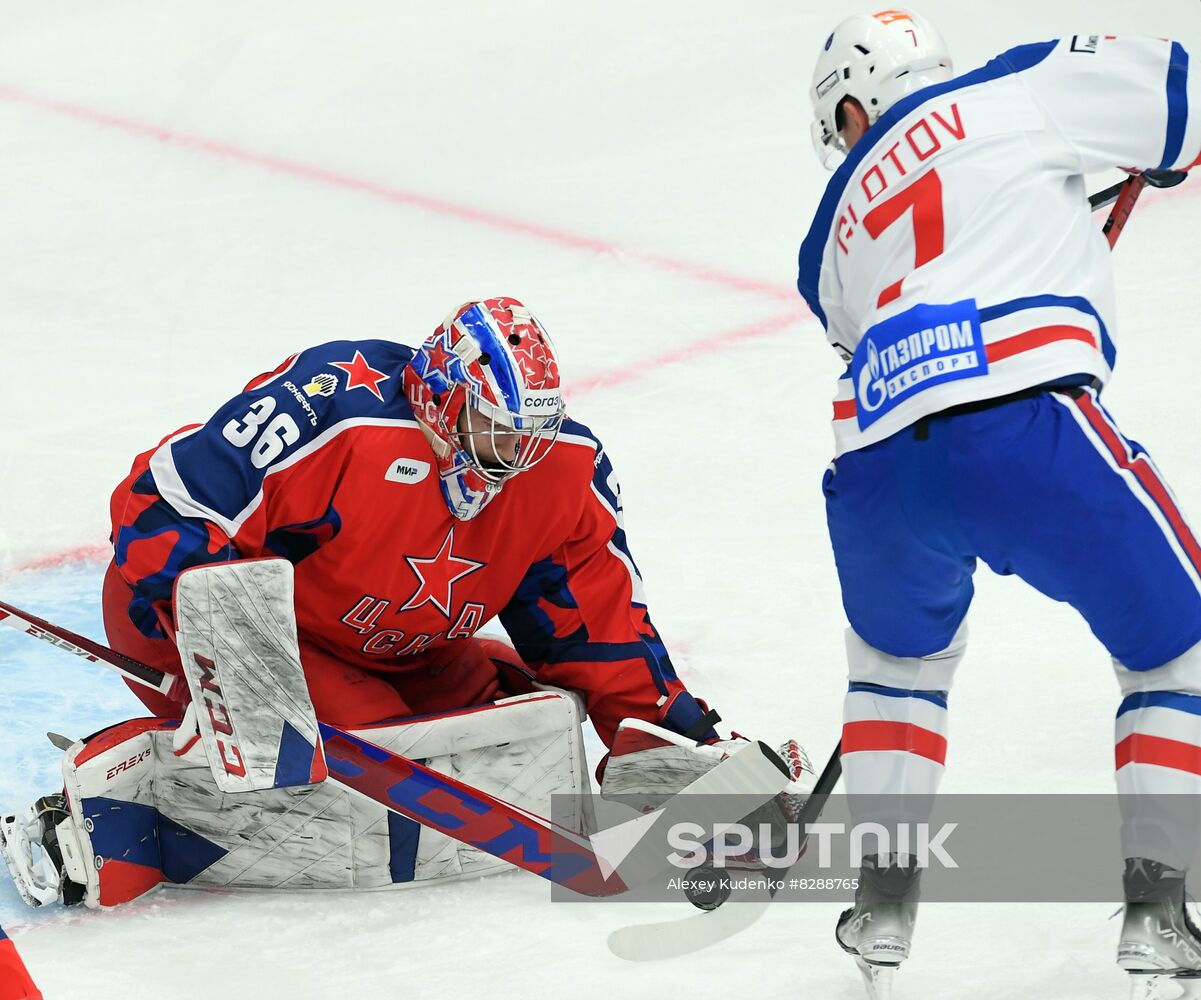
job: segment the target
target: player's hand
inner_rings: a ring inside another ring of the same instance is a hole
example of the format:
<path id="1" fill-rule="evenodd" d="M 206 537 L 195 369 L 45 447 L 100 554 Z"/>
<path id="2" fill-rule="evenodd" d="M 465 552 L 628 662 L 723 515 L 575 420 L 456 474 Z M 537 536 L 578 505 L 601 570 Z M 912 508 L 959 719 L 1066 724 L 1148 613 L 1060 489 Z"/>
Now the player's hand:
<path id="1" fill-rule="evenodd" d="M 1144 170 L 1143 174 L 1149 186 L 1160 188 L 1173 187 L 1183 182 L 1188 176 L 1188 172 L 1183 170 L 1160 170 Z"/>

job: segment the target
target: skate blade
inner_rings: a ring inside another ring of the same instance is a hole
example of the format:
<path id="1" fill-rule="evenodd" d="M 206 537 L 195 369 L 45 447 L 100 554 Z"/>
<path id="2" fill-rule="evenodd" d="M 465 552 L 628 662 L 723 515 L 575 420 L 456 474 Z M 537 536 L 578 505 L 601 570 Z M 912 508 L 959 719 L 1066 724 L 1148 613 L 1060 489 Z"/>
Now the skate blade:
<path id="1" fill-rule="evenodd" d="M 1179 978 L 1169 975 L 1132 975 L 1130 1000 L 1201 1000 L 1201 979 L 1190 977 Z"/>
<path id="2" fill-rule="evenodd" d="M 856 964 L 860 971 L 869 1000 L 892 1000 L 892 983 L 897 969 L 896 965 L 885 966 L 869 964 L 861 958 L 856 957 Z"/>

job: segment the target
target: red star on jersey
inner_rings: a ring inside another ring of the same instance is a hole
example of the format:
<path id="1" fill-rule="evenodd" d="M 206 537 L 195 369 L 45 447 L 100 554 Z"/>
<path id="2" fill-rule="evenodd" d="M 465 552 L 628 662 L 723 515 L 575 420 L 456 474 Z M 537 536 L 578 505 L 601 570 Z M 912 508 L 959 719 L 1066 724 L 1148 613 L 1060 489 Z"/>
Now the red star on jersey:
<path id="1" fill-rule="evenodd" d="M 390 376 L 371 367 L 360 351 L 356 350 L 353 360 L 348 362 L 330 362 L 332 366 L 342 369 L 348 374 L 347 389 L 350 390 L 361 387 L 366 388 L 382 401 L 383 397 L 378 387 L 379 382 L 388 380 Z"/>
<path id="2" fill-rule="evenodd" d="M 447 367 L 454 356 L 444 348 L 442 340 L 437 340 L 428 352 L 428 372 L 438 371 L 445 377 L 449 378 Z"/>
<path id="3" fill-rule="evenodd" d="M 434 604 L 449 621 L 453 599 L 453 586 L 455 582 L 482 568 L 487 564 L 453 555 L 453 528 L 451 528 L 438 553 L 431 558 L 425 559 L 406 556 L 406 561 L 418 579 L 419 585 L 413 594 L 403 606 L 400 611 L 413 610 L 428 602 Z"/>

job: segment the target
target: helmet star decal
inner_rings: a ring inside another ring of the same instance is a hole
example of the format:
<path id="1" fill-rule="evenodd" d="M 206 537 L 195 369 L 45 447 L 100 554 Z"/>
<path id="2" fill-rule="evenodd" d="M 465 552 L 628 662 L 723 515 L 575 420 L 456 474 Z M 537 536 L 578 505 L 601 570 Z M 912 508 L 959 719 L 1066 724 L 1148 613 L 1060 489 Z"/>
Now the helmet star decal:
<path id="1" fill-rule="evenodd" d="M 371 367 L 360 351 L 356 349 L 354 357 L 350 362 L 329 362 L 332 366 L 340 369 L 347 373 L 347 391 L 359 388 L 366 388 L 382 402 L 383 397 L 378 387 L 380 382 L 390 379 L 390 376 Z"/>
<path id="2" fill-rule="evenodd" d="M 553 388 L 559 386 L 559 377 L 557 361 L 545 345 L 527 333 L 513 349 L 513 353 L 528 388 L 537 389 Z"/>
<path id="3" fill-rule="evenodd" d="M 431 558 L 404 557 L 419 581 L 417 589 L 399 611 L 415 610 L 428 602 L 434 604 L 449 621 L 453 602 L 453 587 L 455 582 L 484 567 L 485 563 L 457 556 L 453 552 L 453 526 L 437 554 Z"/>
<path id="4" fill-rule="evenodd" d="M 455 356 L 445 349 L 443 339 L 435 339 L 429 349 L 427 372 L 439 371 L 444 378 L 450 379 L 448 366 Z"/>

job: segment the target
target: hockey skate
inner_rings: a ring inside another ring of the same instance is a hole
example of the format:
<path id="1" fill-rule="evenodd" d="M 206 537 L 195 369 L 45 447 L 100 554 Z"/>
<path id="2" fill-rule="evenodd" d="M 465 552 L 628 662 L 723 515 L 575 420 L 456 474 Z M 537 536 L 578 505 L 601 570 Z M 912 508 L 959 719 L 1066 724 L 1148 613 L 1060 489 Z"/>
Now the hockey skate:
<path id="1" fill-rule="evenodd" d="M 854 906 L 842 913 L 836 927 L 836 939 L 841 948 L 855 958 L 870 1000 L 890 1000 L 893 977 L 901 962 L 908 957 L 918 902 L 920 872 L 913 858 L 900 859 L 896 854 L 865 860 L 861 873 Z"/>
<path id="2" fill-rule="evenodd" d="M 63 839 L 72 837 L 73 825 L 68 814 L 65 798 L 61 793 L 44 796 L 31 806 L 17 813 L 0 816 L 0 850 L 19 894 L 28 905 L 37 907 L 60 901 L 66 905 L 80 903 L 84 897 L 84 886 L 69 878 L 64 860 L 64 848 L 70 851 L 72 844 Z M 72 857 L 77 859 L 81 853 L 77 846 Z"/>
<path id="3" fill-rule="evenodd" d="M 1201 996 L 1201 933 L 1191 920 L 1185 905 L 1185 873 L 1170 868 L 1158 862 L 1141 858 L 1127 858 L 1123 879 L 1126 903 L 1117 961 L 1132 977 L 1131 1000 L 1176 1000 L 1180 998 Z"/>

